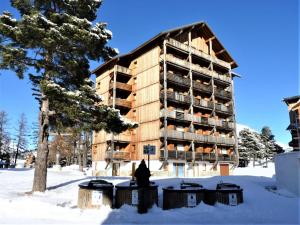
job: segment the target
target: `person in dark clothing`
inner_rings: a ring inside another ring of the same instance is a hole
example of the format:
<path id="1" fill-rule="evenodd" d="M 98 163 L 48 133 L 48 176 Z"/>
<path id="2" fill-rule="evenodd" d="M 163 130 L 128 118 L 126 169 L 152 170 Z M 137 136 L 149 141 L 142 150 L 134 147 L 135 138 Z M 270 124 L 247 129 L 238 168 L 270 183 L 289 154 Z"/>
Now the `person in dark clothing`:
<path id="1" fill-rule="evenodd" d="M 137 180 L 137 184 L 140 189 L 139 190 L 139 198 L 138 209 L 138 213 L 147 213 L 148 209 L 148 201 L 149 201 L 147 193 L 147 186 L 148 188 L 150 183 L 149 179 L 150 175 L 151 177 L 150 171 L 146 166 L 145 162 L 146 161 L 142 160 L 139 166 L 135 172 L 134 176 L 135 176 Z"/>
<path id="2" fill-rule="evenodd" d="M 137 181 L 137 185 L 140 187 L 148 187 L 150 182 L 149 180 L 150 176 L 151 176 L 150 171 L 147 167 L 144 160 L 142 160 L 139 166 L 135 172 L 134 176 L 136 177 Z"/>

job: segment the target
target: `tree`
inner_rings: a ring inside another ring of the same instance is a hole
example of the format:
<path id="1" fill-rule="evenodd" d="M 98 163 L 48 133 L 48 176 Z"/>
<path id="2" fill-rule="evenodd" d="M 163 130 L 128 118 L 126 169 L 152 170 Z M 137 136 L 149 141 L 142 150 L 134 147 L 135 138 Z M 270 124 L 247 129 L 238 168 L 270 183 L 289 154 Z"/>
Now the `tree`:
<path id="1" fill-rule="evenodd" d="M 261 140 L 259 134 L 248 129 L 244 129 L 240 131 L 239 136 L 239 149 L 240 159 L 242 159 L 246 161 L 249 161 L 252 156 L 253 158 L 253 165 L 255 165 L 256 158 L 260 158 L 262 154 L 262 149 Z"/>
<path id="2" fill-rule="evenodd" d="M 4 111 L 0 111 L 0 160 L 5 160 L 8 164 L 10 160 L 10 142 L 11 140 L 8 132 L 7 131 L 8 117 L 6 112 Z"/>
<path id="3" fill-rule="evenodd" d="M 30 150 L 34 151 L 37 151 L 38 147 L 39 131 L 39 124 L 37 122 L 33 122 L 31 125 L 30 130 L 31 128 L 30 135 L 30 144 L 32 149 Z"/>
<path id="4" fill-rule="evenodd" d="M 267 126 L 264 126 L 261 131 L 261 136 L 262 142 L 264 146 L 264 157 L 266 162 L 266 166 L 268 166 L 268 160 L 269 158 L 273 158 L 277 151 L 277 149 L 275 141 L 275 137 L 272 133 L 271 129 Z"/>
<path id="5" fill-rule="evenodd" d="M 16 165 L 18 156 L 19 156 L 20 151 L 24 151 L 27 150 L 27 139 L 26 135 L 27 129 L 27 123 L 26 118 L 24 113 L 22 113 L 18 122 L 18 125 L 16 137 L 16 144 L 17 142 L 16 149 L 14 163 L 14 165 Z"/>
<path id="6" fill-rule="evenodd" d="M 11 0 L 12 6 L 20 12 L 20 20 L 15 19 L 9 12 L 4 12 L 0 17 L 0 69 L 8 69 L 14 71 L 20 79 L 28 74 L 32 82 L 35 98 L 40 102 L 39 123 L 39 142 L 35 167 L 33 186 L 32 190 L 44 192 L 46 188 L 48 148 L 48 138 L 50 129 L 60 132 L 66 127 L 73 127 L 77 125 L 84 127 L 92 127 L 95 131 L 103 129 L 109 132 L 119 133 L 129 128 L 135 127 L 137 124 L 126 123 L 120 116 L 118 111 L 100 104 L 102 99 L 96 93 L 92 86 L 92 82 L 90 79 L 89 60 L 107 60 L 116 54 L 115 50 L 107 45 L 107 41 L 111 39 L 112 33 L 106 29 L 106 23 L 92 23 L 96 18 L 96 13 L 101 4 L 101 0 Z M 36 71 L 31 74 L 27 71 Z"/>

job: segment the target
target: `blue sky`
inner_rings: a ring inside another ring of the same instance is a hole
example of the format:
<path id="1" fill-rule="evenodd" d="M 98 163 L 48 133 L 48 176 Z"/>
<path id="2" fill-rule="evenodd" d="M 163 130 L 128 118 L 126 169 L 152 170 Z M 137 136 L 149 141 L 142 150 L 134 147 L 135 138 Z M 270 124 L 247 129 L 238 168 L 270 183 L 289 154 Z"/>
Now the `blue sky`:
<path id="1" fill-rule="evenodd" d="M 187 0 L 183 1 L 177 0 L 153 0 L 149 1 L 133 0 L 105 0 L 98 13 L 97 21 L 104 21 L 108 23 L 108 27 L 113 33 L 113 38 L 110 45 L 119 49 L 120 53 L 126 53 L 149 39 L 161 31 L 198 21 L 206 21 L 216 35 L 239 65 L 235 71 L 242 75 L 241 79 L 235 79 L 235 93 L 237 122 L 259 130 L 265 125 L 270 126 L 277 140 L 283 143 L 288 143 L 291 139 L 289 133 L 285 130 L 289 123 L 287 107 L 282 101 L 283 97 L 299 95 L 298 65 L 299 61 L 298 54 L 299 5 L 297 0 Z M 31 94 L 29 79 L 20 80 L 12 73 L 8 71 L 0 71 L 0 110 L 4 110 L 9 114 L 10 122 L 10 127 L 13 127 L 22 111 L 26 114 L 29 123 L 37 120 L 38 106 Z M 16 13 L 11 7 L 8 0 L 1 0 L 0 13 L 6 10 Z M 91 61 L 91 70 L 100 64 Z"/>

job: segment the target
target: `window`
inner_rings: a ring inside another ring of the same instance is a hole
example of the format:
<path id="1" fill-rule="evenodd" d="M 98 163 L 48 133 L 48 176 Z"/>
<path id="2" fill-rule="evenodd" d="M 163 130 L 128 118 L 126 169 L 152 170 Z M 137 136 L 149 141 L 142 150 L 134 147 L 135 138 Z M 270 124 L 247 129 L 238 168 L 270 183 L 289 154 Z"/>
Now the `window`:
<path id="1" fill-rule="evenodd" d="M 184 146 L 182 144 L 178 144 L 177 147 L 177 151 L 184 151 Z"/>

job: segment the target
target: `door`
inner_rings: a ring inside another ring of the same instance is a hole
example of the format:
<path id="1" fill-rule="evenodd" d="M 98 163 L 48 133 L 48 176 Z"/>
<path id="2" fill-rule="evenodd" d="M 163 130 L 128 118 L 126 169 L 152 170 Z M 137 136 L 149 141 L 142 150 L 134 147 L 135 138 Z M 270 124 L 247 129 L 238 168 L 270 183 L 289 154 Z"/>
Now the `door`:
<path id="1" fill-rule="evenodd" d="M 112 166 L 113 164 L 112 171 L 112 176 L 120 176 L 120 163 L 113 163 Z"/>
<path id="2" fill-rule="evenodd" d="M 229 174 L 229 164 L 220 164 L 220 175 L 223 176 L 228 176 Z"/>
<path id="3" fill-rule="evenodd" d="M 184 168 L 185 164 L 183 163 L 173 163 L 173 175 L 177 177 L 184 177 Z"/>

